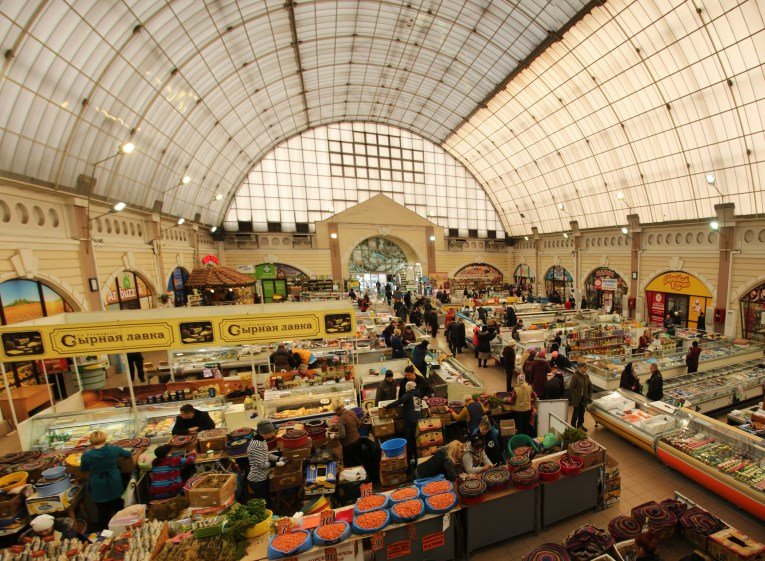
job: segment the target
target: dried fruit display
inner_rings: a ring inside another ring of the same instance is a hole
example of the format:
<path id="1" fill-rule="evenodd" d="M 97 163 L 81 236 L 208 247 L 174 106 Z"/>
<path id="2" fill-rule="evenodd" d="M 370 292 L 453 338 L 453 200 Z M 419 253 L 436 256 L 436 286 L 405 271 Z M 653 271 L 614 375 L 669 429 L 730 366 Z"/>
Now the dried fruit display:
<path id="1" fill-rule="evenodd" d="M 291 552 L 302 546 L 310 536 L 306 531 L 299 531 L 297 532 L 290 532 L 278 535 L 274 537 L 270 544 L 273 549 L 286 554 Z"/>
<path id="2" fill-rule="evenodd" d="M 390 495 L 390 499 L 395 502 L 399 502 L 413 499 L 419 496 L 419 492 L 416 488 L 412 487 L 406 487 L 393 491 Z"/>
<path id="3" fill-rule="evenodd" d="M 429 496 L 437 494 L 442 493 L 448 492 L 453 490 L 453 485 L 448 481 L 437 481 L 429 483 L 423 487 L 421 491 L 424 496 Z"/>
<path id="4" fill-rule="evenodd" d="M 405 501 L 395 504 L 392 508 L 393 513 L 400 519 L 405 520 L 411 520 L 421 516 L 424 512 L 424 503 L 419 499 Z"/>
<path id="5" fill-rule="evenodd" d="M 389 518 L 389 514 L 384 510 L 378 510 L 358 515 L 354 519 L 354 524 L 359 528 L 363 530 L 374 530 L 380 528 L 386 524 Z"/>
<path id="6" fill-rule="evenodd" d="M 347 528 L 347 524 L 342 522 L 337 522 L 335 523 L 325 524 L 316 528 L 314 533 L 325 542 L 334 542 L 338 541 Z"/>
<path id="7" fill-rule="evenodd" d="M 364 513 L 376 510 L 382 508 L 386 504 L 387 500 L 384 495 L 369 495 L 371 496 L 360 498 L 356 503 L 356 511 Z"/>

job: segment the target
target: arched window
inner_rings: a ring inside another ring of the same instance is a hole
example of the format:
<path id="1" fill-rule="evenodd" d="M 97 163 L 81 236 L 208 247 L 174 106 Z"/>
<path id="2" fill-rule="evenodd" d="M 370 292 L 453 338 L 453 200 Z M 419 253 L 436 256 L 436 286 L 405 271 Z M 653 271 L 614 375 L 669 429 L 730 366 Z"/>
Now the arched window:
<path id="1" fill-rule="evenodd" d="M 52 288 L 39 281 L 24 279 L 13 279 L 0 283 L 0 317 L 3 326 L 66 312 L 72 312 L 73 308 L 62 295 Z"/>
<path id="2" fill-rule="evenodd" d="M 118 273 L 115 278 L 111 281 L 106 298 L 106 306 L 108 310 L 135 309 L 147 309 L 153 307 L 151 298 L 152 294 L 148 285 L 141 276 L 133 271 L 128 270 Z"/>
<path id="3" fill-rule="evenodd" d="M 570 273 L 562 266 L 557 265 L 549 268 L 544 277 L 545 283 L 545 292 L 548 299 L 552 302 L 561 302 L 567 298 L 573 291 L 573 279 Z"/>

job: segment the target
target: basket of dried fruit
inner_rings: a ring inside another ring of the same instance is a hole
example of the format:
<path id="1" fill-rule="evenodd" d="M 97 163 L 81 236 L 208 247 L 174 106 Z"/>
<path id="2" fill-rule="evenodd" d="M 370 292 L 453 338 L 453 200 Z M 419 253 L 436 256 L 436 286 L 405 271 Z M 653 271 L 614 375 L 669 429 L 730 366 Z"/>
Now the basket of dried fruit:
<path id="1" fill-rule="evenodd" d="M 378 494 L 374 494 L 366 497 L 362 497 L 358 499 L 354 507 L 354 511 L 356 514 L 360 514 L 382 509 L 387 507 L 389 503 L 389 499 L 386 495 Z"/>
<path id="2" fill-rule="evenodd" d="M 283 559 L 306 551 L 312 547 L 311 533 L 306 530 L 296 530 L 274 536 L 269 541 L 268 550 L 268 559 Z"/>
<path id="3" fill-rule="evenodd" d="M 430 482 L 420 487 L 422 497 L 428 497 L 437 494 L 454 491 L 453 484 L 446 480 L 439 480 Z"/>
<path id="4" fill-rule="evenodd" d="M 351 527 L 346 521 L 336 521 L 331 523 L 321 525 L 313 530 L 313 539 L 314 545 L 322 546 L 335 544 L 348 538 L 351 533 Z"/>
<path id="5" fill-rule="evenodd" d="M 554 481 L 558 479 L 561 471 L 561 467 L 557 462 L 553 461 L 545 461 L 540 463 L 537 467 L 539 472 L 540 480 L 544 482 L 550 482 Z"/>
<path id="6" fill-rule="evenodd" d="M 420 497 L 420 489 L 414 486 L 410 486 L 397 489 L 390 494 L 389 498 L 392 503 L 397 503 L 410 500 L 417 499 Z"/>
<path id="7" fill-rule="evenodd" d="M 411 522 L 416 520 L 426 513 L 423 501 L 420 499 L 414 499 L 397 503 L 392 506 L 390 510 L 393 521 L 397 523 Z"/>
<path id="8" fill-rule="evenodd" d="M 386 509 L 383 509 L 356 515 L 353 520 L 352 528 L 354 533 L 359 534 L 370 534 L 378 532 L 387 526 L 390 522 L 390 514 Z"/>
<path id="9" fill-rule="evenodd" d="M 427 512 L 433 514 L 440 514 L 445 513 L 454 508 L 457 502 L 457 497 L 455 493 L 451 492 L 447 492 L 429 496 L 425 500 L 425 507 Z"/>

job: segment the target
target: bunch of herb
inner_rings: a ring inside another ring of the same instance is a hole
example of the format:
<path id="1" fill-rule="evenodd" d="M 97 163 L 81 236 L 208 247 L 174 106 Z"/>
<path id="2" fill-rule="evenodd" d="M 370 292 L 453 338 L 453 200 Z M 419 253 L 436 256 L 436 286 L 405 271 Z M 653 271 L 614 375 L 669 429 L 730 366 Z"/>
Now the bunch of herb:
<path id="1" fill-rule="evenodd" d="M 261 522 L 267 518 L 266 505 L 265 501 L 261 499 L 253 499 L 244 504 L 237 505 L 226 514 L 227 520 L 226 531 L 228 535 L 235 539 L 246 539 L 245 533 L 255 525 Z"/>
<path id="2" fill-rule="evenodd" d="M 564 431 L 562 438 L 562 448 L 566 450 L 571 443 L 588 439 L 588 436 L 586 432 L 580 429 L 574 428 L 569 428 Z"/>

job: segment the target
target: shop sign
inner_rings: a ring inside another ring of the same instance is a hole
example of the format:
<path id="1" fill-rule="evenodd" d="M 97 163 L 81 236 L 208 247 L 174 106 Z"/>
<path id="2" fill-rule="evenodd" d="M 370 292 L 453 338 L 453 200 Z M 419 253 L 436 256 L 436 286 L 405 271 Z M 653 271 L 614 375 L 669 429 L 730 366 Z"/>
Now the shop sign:
<path id="1" fill-rule="evenodd" d="M 63 356 L 82 354 L 101 354 L 109 352 L 124 352 L 136 350 L 164 349 L 175 340 L 173 327 L 170 323 L 162 322 L 151 322 L 147 323 L 126 323 L 111 327 L 102 325 L 90 327 L 84 326 L 78 326 L 55 328 L 51 330 L 50 337 L 53 350 Z"/>
<path id="2" fill-rule="evenodd" d="M 150 296 L 148 289 L 142 280 L 138 278 L 136 287 L 133 283 L 134 274 L 131 272 L 126 272 L 122 274 L 121 285 L 119 288 L 119 297 L 116 290 L 111 289 L 107 292 L 106 301 L 107 305 L 146 297 Z"/>
<path id="3" fill-rule="evenodd" d="M 614 291 L 618 290 L 618 280 L 615 278 L 605 278 L 601 279 L 596 279 L 596 289 L 597 287 L 597 281 L 600 280 L 600 286 L 601 290 Z"/>
<path id="4" fill-rule="evenodd" d="M 387 546 L 386 557 L 388 560 L 411 555 L 411 542 L 408 540 L 402 540 L 404 541 L 395 542 Z"/>
<path id="5" fill-rule="evenodd" d="M 647 292 L 650 318 L 651 322 L 660 325 L 662 324 L 664 319 L 665 301 L 664 293 L 660 292 Z"/>
<path id="6" fill-rule="evenodd" d="M 710 299 L 712 296 L 707 287 L 695 276 L 685 272 L 679 271 L 673 271 L 658 276 L 650 282 L 646 288 L 647 291 L 653 291 L 664 292 L 694 296 L 702 296 Z"/>
<path id="7" fill-rule="evenodd" d="M 255 268 L 253 265 L 249 265 L 245 264 L 246 265 L 241 265 L 237 266 L 237 271 L 243 273 L 243 274 L 252 275 L 255 273 Z"/>
<path id="8" fill-rule="evenodd" d="M 275 265 L 270 263 L 264 263 L 256 266 L 254 275 L 255 279 L 260 280 L 272 280 L 277 278 L 277 269 Z"/>

